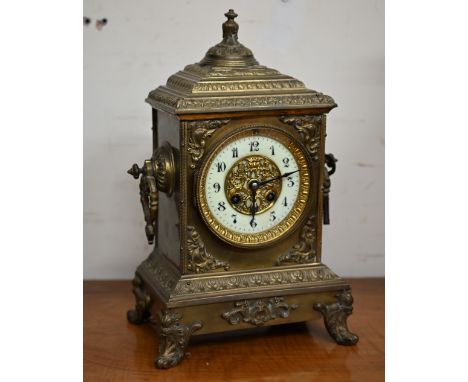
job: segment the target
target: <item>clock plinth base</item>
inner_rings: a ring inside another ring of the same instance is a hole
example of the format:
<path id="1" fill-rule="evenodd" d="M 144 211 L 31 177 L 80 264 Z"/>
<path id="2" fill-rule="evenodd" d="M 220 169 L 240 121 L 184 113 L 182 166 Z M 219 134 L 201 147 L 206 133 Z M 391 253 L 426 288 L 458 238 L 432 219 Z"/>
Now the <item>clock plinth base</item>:
<path id="1" fill-rule="evenodd" d="M 199 274 L 180 275 L 175 266 L 156 250 L 153 254 L 138 267 L 133 283 L 133 290 L 136 300 L 136 307 L 127 313 L 128 320 L 133 324 L 151 323 L 159 334 L 159 354 L 155 360 L 156 368 L 172 368 L 182 361 L 191 336 L 264 326 L 269 326 L 306 321 L 323 318 L 328 333 L 339 345 L 355 345 L 359 338 L 348 330 L 346 319 L 352 312 L 353 300 L 349 284 L 332 272 L 326 265 L 319 263 L 280 267 L 262 270 L 218 272 Z"/>

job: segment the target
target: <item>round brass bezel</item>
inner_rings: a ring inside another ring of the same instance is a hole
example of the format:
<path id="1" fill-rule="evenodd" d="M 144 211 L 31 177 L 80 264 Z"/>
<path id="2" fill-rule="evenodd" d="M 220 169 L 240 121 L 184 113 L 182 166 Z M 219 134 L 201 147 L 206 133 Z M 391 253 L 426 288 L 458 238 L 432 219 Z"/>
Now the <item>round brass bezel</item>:
<path id="1" fill-rule="evenodd" d="M 264 247 L 285 238 L 294 231 L 307 216 L 313 200 L 309 197 L 313 183 L 313 176 L 311 159 L 304 145 L 288 132 L 275 126 L 264 124 L 242 126 L 225 137 L 214 147 L 210 150 L 200 164 L 196 177 L 196 199 L 199 211 L 204 221 L 212 232 L 222 240 L 232 245 L 243 248 Z M 205 183 L 209 166 L 216 154 L 226 145 L 235 140 L 245 137 L 258 135 L 265 136 L 275 139 L 281 143 L 291 152 L 299 167 L 300 185 L 297 199 L 289 214 L 277 225 L 267 230 L 256 233 L 241 233 L 233 231 L 221 224 L 212 214 L 207 203 L 205 191 Z"/>

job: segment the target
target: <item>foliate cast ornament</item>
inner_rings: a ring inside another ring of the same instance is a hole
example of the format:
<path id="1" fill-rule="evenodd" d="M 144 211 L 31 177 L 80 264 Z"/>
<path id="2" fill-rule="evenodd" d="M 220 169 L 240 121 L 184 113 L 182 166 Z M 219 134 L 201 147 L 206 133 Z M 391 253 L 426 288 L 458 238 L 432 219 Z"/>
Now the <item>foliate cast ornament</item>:
<path id="1" fill-rule="evenodd" d="M 281 172 L 273 161 L 266 157 L 259 155 L 251 155 L 240 159 L 232 165 L 227 174 L 225 180 L 225 191 L 228 201 L 235 210 L 246 215 L 251 215 L 251 204 L 256 202 L 256 213 L 260 214 L 272 206 L 275 202 L 268 200 L 267 196 L 272 192 L 276 195 L 280 195 L 282 186 L 281 178 Z M 249 186 L 249 182 L 252 178 L 265 180 L 266 179 L 278 178 L 277 180 L 267 183 L 258 190 L 256 200 L 252 200 L 252 192 Z M 237 204 L 231 203 L 232 198 L 235 194 L 241 199 Z"/>
<path id="2" fill-rule="evenodd" d="M 322 313 L 327 331 L 330 335 L 338 344 L 345 345 L 353 345 L 358 342 L 359 338 L 356 334 L 350 332 L 347 326 L 347 317 L 352 314 L 353 308 L 352 309 L 353 298 L 349 290 L 344 290 L 335 296 L 337 300 L 335 303 L 327 304 L 318 303 L 314 304 L 314 309 Z"/>
<path id="3" fill-rule="evenodd" d="M 198 64 L 188 64 L 184 69 L 185 72 L 187 72 L 203 76 L 216 77 L 237 77 L 235 76 L 246 77 L 259 76 L 263 77 L 267 76 L 280 75 L 279 71 L 274 69 L 268 68 L 262 65 L 257 65 L 249 67 L 212 67 L 202 66 Z"/>
<path id="4" fill-rule="evenodd" d="M 191 156 L 192 162 L 190 166 L 193 170 L 195 168 L 199 160 L 203 157 L 207 138 L 209 138 L 214 133 L 216 129 L 226 124 L 231 120 L 228 119 L 224 119 L 220 120 L 210 120 L 194 121 L 187 123 L 190 130 L 190 133 L 187 150 Z"/>
<path id="5" fill-rule="evenodd" d="M 220 43 L 218 45 L 211 47 L 208 51 L 206 55 L 211 56 L 218 58 L 229 58 L 229 56 L 236 56 L 245 57 L 250 62 L 254 63 L 255 59 L 253 58 L 253 54 L 251 50 L 241 44 L 229 45 Z M 209 56 L 206 60 L 201 60 L 207 63 L 211 63 L 215 60 L 211 59 L 211 61 Z"/>
<path id="6" fill-rule="evenodd" d="M 230 267 L 228 263 L 217 260 L 214 256 L 208 253 L 204 243 L 199 234 L 193 226 L 187 226 L 187 269 L 192 272 L 199 273 L 208 272 L 218 268 L 223 268 L 227 271 Z"/>
<path id="7" fill-rule="evenodd" d="M 140 191 L 140 199 L 146 224 L 145 231 L 147 238 L 149 244 L 154 244 L 157 223 L 158 203 L 158 191 L 166 192 L 170 197 L 175 188 L 176 168 L 174 150 L 167 141 L 160 147 L 154 151 L 151 159 L 145 160 L 141 169 L 137 164 L 133 164 L 127 172 L 136 179 L 140 179 L 139 187 Z"/>
<path id="8" fill-rule="evenodd" d="M 172 95 L 173 94 L 164 94 L 166 93 L 160 94 L 156 94 L 150 93 L 150 95 L 147 99 L 147 100 L 151 105 L 152 101 L 154 101 L 175 109 L 177 108 L 180 97 Z"/>
<path id="9" fill-rule="evenodd" d="M 192 91 L 193 93 L 226 92 L 241 92 L 257 90 L 267 90 L 290 89 L 299 89 L 304 88 L 303 83 L 297 80 L 288 80 L 274 80 L 261 82 L 257 81 L 248 82 L 242 81 L 227 81 L 216 83 L 218 82 L 203 82 L 193 85 Z"/>
<path id="10" fill-rule="evenodd" d="M 335 102 L 331 97 L 318 92 L 306 94 L 276 95 L 243 95 L 237 96 L 229 94 L 222 97 L 209 97 L 185 98 L 181 95 L 174 95 L 158 89 L 151 93 L 147 99 L 148 102 L 155 107 L 167 107 L 171 110 L 176 110 L 182 113 L 187 113 L 195 111 L 211 111 L 216 112 L 243 109 L 259 109 L 301 107 L 331 107 L 335 106 Z"/>
<path id="11" fill-rule="evenodd" d="M 268 298 L 270 299 L 248 300 L 239 301 L 234 303 L 234 308 L 223 313 L 221 316 L 233 325 L 241 323 L 247 323 L 258 326 L 261 326 L 267 322 L 279 318 L 287 318 L 292 310 L 298 309 L 299 305 L 295 304 L 288 304 L 284 302 L 284 298 L 280 297 Z"/>
<path id="12" fill-rule="evenodd" d="M 303 83 L 290 76 L 284 75 L 275 70 L 258 64 L 251 50 L 239 43 L 237 34 L 238 25 L 233 19 L 237 16 L 234 12 L 225 13 L 228 19 L 223 25 L 223 41 L 210 48 L 203 59 L 199 63 L 186 66 L 184 70 L 177 73 L 170 77 L 166 84 L 151 92 L 146 100 L 154 107 L 165 109 L 178 114 L 197 112 L 214 112 L 238 110 L 265 109 L 284 109 L 293 107 L 314 108 L 332 108 L 336 106 L 334 100 L 328 96 L 313 90 L 306 89 Z"/>
<path id="13" fill-rule="evenodd" d="M 160 254 L 156 254 L 147 259 L 139 266 L 138 271 L 146 276 L 145 278 L 150 285 L 155 289 L 162 291 L 167 296 L 169 296 L 171 292 L 176 286 L 179 276 L 176 270 L 172 268 L 164 255 Z"/>
<path id="14" fill-rule="evenodd" d="M 155 239 L 156 226 L 157 222 L 158 198 L 158 193 L 156 179 L 148 170 L 148 175 L 142 175 L 139 183 L 140 195 L 140 200 L 144 214 L 145 226 L 145 231 L 147 238 L 149 244 L 153 244 Z M 146 160 L 145 163 L 145 168 L 152 168 L 151 161 Z"/>
<path id="15" fill-rule="evenodd" d="M 314 105 L 334 105 L 334 101 L 328 96 L 317 92 L 317 93 L 302 95 L 277 95 L 241 96 L 237 97 L 233 96 L 216 98 L 213 97 L 180 99 L 177 104 L 178 110 L 196 110 L 200 109 L 207 110 L 224 110 L 232 108 L 261 108 L 280 107 Z"/>
<path id="16" fill-rule="evenodd" d="M 279 118 L 281 122 L 291 125 L 296 128 L 305 144 L 309 152 L 314 160 L 319 160 L 319 152 L 321 136 L 322 117 L 319 115 L 312 115 L 310 116 L 283 116 Z"/>
<path id="17" fill-rule="evenodd" d="M 306 88 L 302 82 L 292 77 L 279 75 L 278 71 L 272 71 L 261 67 L 254 71 L 253 69 L 236 70 L 229 68 L 219 72 L 203 73 L 203 77 L 197 76 L 188 76 L 182 72 L 176 73 L 169 78 L 166 86 L 172 90 L 184 93 L 208 96 L 210 93 L 214 93 L 218 96 L 222 93 L 230 93 L 235 92 L 242 93 L 255 92 L 259 90 L 285 90 L 289 91 L 294 90 L 302 91 Z M 261 78 L 266 77 L 265 73 L 273 74 L 275 78 Z M 244 78 L 250 75 L 255 77 L 248 80 Z M 186 67 L 185 72 L 189 72 Z"/>
<path id="18" fill-rule="evenodd" d="M 150 317 L 151 299 L 150 295 L 146 291 L 142 279 L 136 274 L 132 282 L 133 286 L 133 292 L 135 296 L 136 302 L 135 309 L 127 311 L 127 320 L 133 324 L 141 324 L 149 320 Z"/>
<path id="19" fill-rule="evenodd" d="M 200 321 L 196 321 L 190 324 L 185 325 L 180 322 L 182 318 L 180 314 L 169 310 L 165 310 L 158 313 L 160 331 L 159 354 L 155 361 L 156 367 L 166 369 L 175 366 L 180 363 L 184 356 L 186 347 L 192 334 L 197 330 L 201 329 L 203 325 Z"/>
<path id="20" fill-rule="evenodd" d="M 189 92 L 192 94 L 198 94 L 206 96 L 212 93 L 250 92 L 261 90 L 301 90 L 305 88 L 304 84 L 300 81 L 292 78 L 280 78 L 271 80 L 263 79 L 254 81 L 234 80 L 230 78 L 225 80 L 221 78 L 209 78 L 203 79 L 198 82 L 195 79 L 183 77 L 176 74 L 176 75 L 170 77 L 167 83 L 167 86 L 181 92 Z M 225 72 L 224 75 L 231 75 L 231 72 Z"/>
<path id="21" fill-rule="evenodd" d="M 302 264 L 308 263 L 312 263 L 317 261 L 315 244 L 316 244 L 315 216 L 311 216 L 307 221 L 302 230 L 300 236 L 299 242 L 293 246 L 287 254 L 279 256 L 277 260 L 277 265 L 284 263 L 290 262 Z"/>
<path id="22" fill-rule="evenodd" d="M 312 284 L 324 281 L 331 281 L 341 279 L 334 272 L 324 265 L 320 265 L 307 269 L 279 269 L 276 271 L 267 271 L 249 274 L 233 275 L 217 275 L 216 277 L 199 279 L 187 279 L 179 283 L 173 292 L 173 296 L 188 296 L 198 294 L 203 294 L 209 292 L 215 292 L 230 291 L 234 293 L 241 293 L 251 288 L 261 286 L 266 288 L 279 286 L 286 287 L 292 287 L 298 284 Z"/>

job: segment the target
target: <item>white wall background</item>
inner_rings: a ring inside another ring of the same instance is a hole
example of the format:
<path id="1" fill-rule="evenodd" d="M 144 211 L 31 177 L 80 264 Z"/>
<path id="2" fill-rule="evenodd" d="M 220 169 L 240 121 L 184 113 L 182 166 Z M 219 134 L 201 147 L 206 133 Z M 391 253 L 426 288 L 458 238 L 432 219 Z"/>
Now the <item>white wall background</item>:
<path id="1" fill-rule="evenodd" d="M 238 13 L 239 40 L 252 50 L 259 62 L 302 80 L 308 87 L 333 96 L 339 107 L 331 112 L 328 122 L 327 152 L 332 152 L 339 159 L 337 172 L 332 178 L 331 201 L 331 225 L 324 228 L 323 261 L 339 274 L 350 277 L 384 276 L 384 0 L 230 0 L 177 0 L 167 1 L 84 0 L 84 16 L 91 18 L 92 23 L 84 28 L 84 279 L 132 278 L 136 266 L 151 252 L 145 238 L 142 212 L 139 204 L 138 183 L 125 173 L 133 162 L 140 163 L 151 155 L 151 108 L 143 101 L 149 91 L 166 82 L 168 77 L 188 64 L 200 61 L 207 49 L 221 40 L 221 25 L 225 18 L 223 14 L 231 7 Z M 99 31 L 95 26 L 96 19 L 106 18 L 109 22 Z"/>

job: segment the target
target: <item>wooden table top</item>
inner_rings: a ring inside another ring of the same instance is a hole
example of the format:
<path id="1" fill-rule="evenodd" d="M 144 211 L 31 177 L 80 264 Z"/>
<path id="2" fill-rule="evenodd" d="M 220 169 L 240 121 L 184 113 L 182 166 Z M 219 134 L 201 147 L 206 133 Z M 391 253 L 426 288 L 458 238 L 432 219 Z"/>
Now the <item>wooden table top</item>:
<path id="1" fill-rule="evenodd" d="M 84 281 L 84 381 L 91 381 L 266 381 L 270 382 L 291 381 L 330 381 L 337 382 L 346 381 L 373 382 L 384 381 L 384 279 L 350 279 L 354 298 L 354 313 L 347 319 L 350 330 L 360 336 L 360 342 L 355 346 L 348 347 L 336 345 L 329 336 L 321 320 L 298 324 L 282 325 L 269 328 L 258 328 L 224 334 L 208 335 L 193 338 L 187 349 L 190 355 L 179 365 L 167 371 L 154 368 L 153 360 L 157 352 L 157 338 L 153 329 L 147 325 L 135 326 L 126 321 L 126 311 L 134 306 L 131 281 Z"/>

